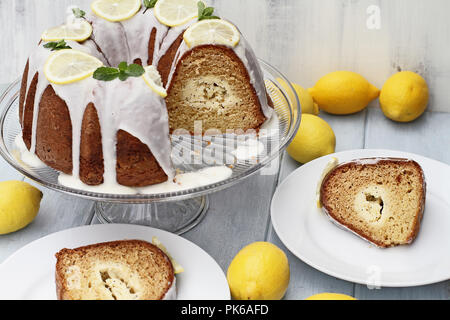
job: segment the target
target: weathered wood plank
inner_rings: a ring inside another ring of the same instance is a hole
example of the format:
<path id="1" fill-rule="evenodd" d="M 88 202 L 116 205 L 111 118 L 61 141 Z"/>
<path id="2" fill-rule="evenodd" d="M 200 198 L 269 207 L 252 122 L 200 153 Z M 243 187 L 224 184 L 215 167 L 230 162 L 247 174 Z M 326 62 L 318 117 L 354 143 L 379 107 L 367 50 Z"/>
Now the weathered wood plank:
<path id="1" fill-rule="evenodd" d="M 245 246 L 256 241 L 264 241 L 269 221 L 269 209 L 271 200 L 271 196 L 274 192 L 277 175 L 267 176 L 258 175 L 247 179 L 235 186 L 227 190 L 211 195 L 210 209 L 206 218 L 199 226 L 185 235 L 186 238 L 197 244 L 209 253 L 219 264 L 225 272 L 234 256 Z"/>
<path id="2" fill-rule="evenodd" d="M 416 153 L 445 163 L 450 164 L 450 152 L 449 148 L 450 144 L 450 114 L 446 113 L 428 112 L 424 114 L 421 118 L 411 123 L 397 123 L 385 118 L 380 109 L 370 109 L 367 123 L 366 140 L 365 148 L 376 149 L 391 149 L 408 152 Z"/>

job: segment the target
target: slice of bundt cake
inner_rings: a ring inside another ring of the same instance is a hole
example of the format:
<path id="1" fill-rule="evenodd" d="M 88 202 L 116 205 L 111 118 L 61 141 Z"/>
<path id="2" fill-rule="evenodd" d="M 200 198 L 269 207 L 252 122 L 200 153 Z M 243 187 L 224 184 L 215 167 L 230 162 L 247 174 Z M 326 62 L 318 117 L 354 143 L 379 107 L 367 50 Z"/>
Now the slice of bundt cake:
<path id="1" fill-rule="evenodd" d="M 61 300 L 159 300 L 175 298 L 173 294 L 168 291 L 175 291 L 175 277 L 173 267 L 169 258 L 164 252 L 154 245 L 144 241 L 133 240 L 103 243 L 72 249 L 63 249 L 56 254 L 57 261 L 56 266 L 56 277 L 57 297 Z"/>
<path id="2" fill-rule="evenodd" d="M 418 234 L 425 206 L 426 188 L 423 170 L 417 162 L 411 160 L 386 158 L 384 159 L 367 159 L 357 160 L 342 164 L 333 169 L 325 178 L 322 183 L 320 193 L 320 201 L 326 214 L 335 222 L 380 247 L 390 247 L 399 245 L 410 244 Z"/>

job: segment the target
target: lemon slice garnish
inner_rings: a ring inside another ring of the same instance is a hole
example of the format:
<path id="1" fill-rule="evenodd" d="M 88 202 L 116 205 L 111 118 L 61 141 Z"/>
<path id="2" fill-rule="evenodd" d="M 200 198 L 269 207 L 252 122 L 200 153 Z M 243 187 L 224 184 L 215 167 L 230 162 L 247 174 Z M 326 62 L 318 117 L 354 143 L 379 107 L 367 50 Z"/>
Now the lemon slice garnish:
<path id="1" fill-rule="evenodd" d="M 97 68 L 103 66 L 103 63 L 98 59 L 81 51 L 69 49 L 64 49 L 52 53 L 48 59 L 44 67 L 44 73 L 49 82 L 56 84 L 69 84 L 86 78 L 92 75 Z"/>
<path id="2" fill-rule="evenodd" d="M 169 258 L 170 259 L 174 269 L 174 273 L 177 274 L 182 273 L 185 271 L 183 267 L 172 258 L 165 246 L 161 243 L 157 237 L 153 237 L 152 239 L 152 243 L 164 252 Z"/>
<path id="3" fill-rule="evenodd" d="M 52 28 L 49 29 L 44 32 L 41 37 L 42 40 L 47 42 L 61 40 L 71 40 L 80 42 L 84 41 L 90 37 L 93 31 L 91 24 L 85 20 L 77 19 L 73 24 L 67 24 Z"/>
<path id="4" fill-rule="evenodd" d="M 97 0 L 91 3 L 91 8 L 94 13 L 100 17 L 109 21 L 114 22 L 126 20 L 132 17 L 140 10 L 141 6 L 141 0 Z"/>
<path id="5" fill-rule="evenodd" d="M 184 34 L 184 40 L 189 47 L 193 47 L 198 45 L 207 44 L 213 44 L 224 45 L 234 47 L 239 43 L 240 39 L 240 34 L 237 28 L 232 24 L 223 20 L 215 19 L 213 20 L 203 20 L 196 23 L 188 28 Z"/>
<path id="6" fill-rule="evenodd" d="M 193 19 L 198 17 L 198 0 L 158 0 L 154 8 L 154 13 L 157 19 L 163 24 L 172 27 L 178 26 L 186 23 Z"/>
<path id="7" fill-rule="evenodd" d="M 167 97 L 167 92 L 163 85 L 161 78 L 161 77 L 155 66 L 149 66 L 145 67 L 145 69 L 146 73 L 142 76 L 144 80 L 151 89 L 156 93 L 163 98 Z"/>

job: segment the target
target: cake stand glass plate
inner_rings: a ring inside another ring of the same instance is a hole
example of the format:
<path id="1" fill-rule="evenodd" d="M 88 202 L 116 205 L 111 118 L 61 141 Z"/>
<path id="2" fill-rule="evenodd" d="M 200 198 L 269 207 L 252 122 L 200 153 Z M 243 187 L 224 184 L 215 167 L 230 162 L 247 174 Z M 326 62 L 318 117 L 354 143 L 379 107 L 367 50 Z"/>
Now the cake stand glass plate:
<path id="1" fill-rule="evenodd" d="M 304 262 L 322 272 L 341 279 L 374 287 L 406 287 L 430 284 L 450 279 L 450 205 L 449 201 L 450 189 L 450 166 L 418 155 L 395 151 L 383 150 L 353 150 L 339 153 L 321 158 L 302 166 L 288 177 L 278 188 L 274 195 L 271 207 L 271 216 L 274 229 L 285 246 L 296 256 Z M 413 159 L 421 165 L 425 173 L 427 184 L 427 197 L 425 211 L 419 234 L 415 241 L 410 245 L 384 249 L 377 248 L 353 234 L 336 226 L 317 207 L 316 187 L 327 164 L 333 156 L 341 162 L 362 158 L 388 157 Z"/>
<path id="2" fill-rule="evenodd" d="M 179 300 L 230 300 L 230 292 L 226 278 L 222 270 L 215 260 L 199 247 L 185 239 L 165 231 L 143 226 L 129 225 L 110 224 L 106 225 L 98 225 L 86 226 L 55 233 L 30 243 L 16 252 L 0 265 L 0 300 L 56 300 L 55 269 L 56 260 L 55 253 L 64 248 L 74 248 L 92 244 L 119 240 L 134 239 L 152 242 L 152 237 L 157 237 L 168 250 L 175 260 L 183 266 L 185 272 L 176 276 L 177 290 L 177 296 Z M 31 262 L 34 267 L 29 267 Z"/>
<path id="3" fill-rule="evenodd" d="M 7 162 L 24 175 L 48 188 L 82 198 L 96 201 L 96 214 L 100 221 L 104 222 L 148 225 L 180 234 L 189 230 L 201 221 L 209 206 L 208 194 L 225 189 L 264 169 L 270 174 L 276 173 L 278 166 L 273 160 L 278 158 L 292 140 L 299 127 L 301 118 L 300 104 L 294 89 L 289 84 L 287 89 L 285 83 L 290 83 L 282 74 L 264 61 L 260 61 L 266 84 L 267 91 L 273 103 L 275 116 L 264 125 L 267 130 L 261 130 L 260 135 L 253 135 L 187 136 L 172 137 L 172 157 L 175 167 L 182 172 L 193 172 L 219 166 L 232 169 L 229 178 L 214 183 L 180 191 L 164 192 L 149 194 L 109 194 L 70 187 L 61 184 L 58 179 L 60 173 L 46 166 L 29 166 L 22 161 L 15 141 L 21 130 L 18 114 L 20 79 L 9 87 L 0 99 L 0 153 Z"/>

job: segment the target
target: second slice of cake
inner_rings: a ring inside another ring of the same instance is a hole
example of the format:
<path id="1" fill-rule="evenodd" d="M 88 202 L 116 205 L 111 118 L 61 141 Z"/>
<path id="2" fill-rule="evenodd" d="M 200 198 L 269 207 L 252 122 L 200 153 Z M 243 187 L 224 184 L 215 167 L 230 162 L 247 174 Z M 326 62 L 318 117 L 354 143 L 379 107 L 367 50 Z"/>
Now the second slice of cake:
<path id="1" fill-rule="evenodd" d="M 57 261 L 56 268 L 56 283 L 58 299 L 63 300 L 165 300 L 174 299 L 176 295 L 174 268 L 169 256 L 161 249 L 154 245 L 144 241 L 136 240 L 124 240 L 91 245 L 74 249 L 63 249 L 56 254 Z"/>
<path id="2" fill-rule="evenodd" d="M 330 171 L 323 181 L 320 190 L 320 202 L 327 215 L 336 223 L 350 230 L 363 238 L 380 247 L 390 247 L 399 245 L 410 244 L 416 237 L 419 231 L 425 205 L 426 189 L 424 173 L 419 164 L 413 160 L 383 158 L 385 159 L 361 159 L 342 164 Z"/>

